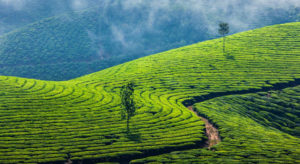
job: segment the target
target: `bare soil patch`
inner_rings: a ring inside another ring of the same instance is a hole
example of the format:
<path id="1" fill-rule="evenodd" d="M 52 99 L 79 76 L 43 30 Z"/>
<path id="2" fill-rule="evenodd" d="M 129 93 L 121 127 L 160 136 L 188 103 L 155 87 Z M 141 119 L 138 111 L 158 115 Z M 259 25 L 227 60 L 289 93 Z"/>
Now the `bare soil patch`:
<path id="1" fill-rule="evenodd" d="M 220 138 L 218 130 L 213 124 L 208 121 L 209 120 L 203 117 L 198 115 L 198 113 L 194 110 L 193 106 L 188 106 L 187 108 L 193 112 L 205 122 L 206 135 L 208 138 L 207 142 L 207 146 L 209 149 L 213 146 L 219 143 L 220 141 L 221 143 L 221 138 Z"/>

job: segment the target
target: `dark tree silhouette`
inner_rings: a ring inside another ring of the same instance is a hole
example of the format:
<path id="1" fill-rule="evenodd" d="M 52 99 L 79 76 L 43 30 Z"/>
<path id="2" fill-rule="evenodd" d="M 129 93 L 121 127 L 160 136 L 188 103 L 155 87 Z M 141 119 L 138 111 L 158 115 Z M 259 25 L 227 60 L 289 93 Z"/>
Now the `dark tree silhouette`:
<path id="1" fill-rule="evenodd" d="M 131 131 L 130 130 L 129 124 L 130 122 L 130 118 L 135 115 L 136 107 L 135 103 L 133 99 L 134 87 L 133 89 L 134 85 L 133 82 L 130 82 L 128 83 L 122 87 L 121 92 L 121 107 L 122 105 L 121 115 L 122 119 L 126 119 L 127 121 L 127 132 Z"/>
<path id="2" fill-rule="evenodd" d="M 230 33 L 229 32 L 229 27 L 228 23 L 222 22 L 220 23 L 219 24 L 219 29 L 218 30 L 219 34 L 223 36 L 223 55 L 225 55 L 225 42 L 226 34 Z"/>

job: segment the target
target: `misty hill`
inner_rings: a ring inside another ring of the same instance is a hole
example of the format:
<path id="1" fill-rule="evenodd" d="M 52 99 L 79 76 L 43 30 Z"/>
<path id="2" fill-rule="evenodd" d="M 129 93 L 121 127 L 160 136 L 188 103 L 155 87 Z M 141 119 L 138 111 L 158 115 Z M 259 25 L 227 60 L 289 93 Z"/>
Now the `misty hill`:
<path id="1" fill-rule="evenodd" d="M 0 37 L 0 74 L 48 80 L 66 80 L 97 71 L 144 56 L 209 39 L 217 37 L 216 30 L 218 22 L 229 17 L 230 28 L 232 33 L 272 24 L 296 21 L 299 10 L 295 4 L 281 5 L 283 8 L 269 7 L 257 2 L 235 4 L 231 3 L 221 5 L 210 1 L 200 1 L 196 3 L 191 1 L 171 3 L 167 0 L 166 3 L 129 1 L 109 1 L 98 3 L 98 0 L 82 1 L 78 0 L 77 4 L 86 3 L 83 7 L 72 7 L 73 1 L 39 1 L 33 0 L 29 4 L 23 3 L 24 7 L 20 6 L 19 14 L 12 14 L 13 10 L 8 10 L 6 5 L 6 10 L 0 10 L 5 16 L 3 20 L 21 22 L 26 21 L 15 27 L 22 27 Z M 215 10 L 211 10 L 208 6 L 213 4 L 216 6 Z M 250 6 L 258 6 L 262 8 L 250 10 Z M 34 22 L 24 27 L 20 26 Z M 15 19 L 9 17 L 15 15 Z"/>
<path id="2" fill-rule="evenodd" d="M 214 17 L 218 17 L 223 20 L 222 16 L 231 17 L 233 23 L 241 28 L 253 24 L 253 22 L 263 25 L 271 24 L 275 24 L 299 20 L 299 3 L 292 1 L 270 1 L 266 2 L 259 0 L 255 0 L 248 2 L 238 2 L 231 0 L 226 1 L 226 3 L 220 0 L 210 0 L 212 1 L 205 0 L 195 1 L 191 0 L 181 1 L 175 1 L 166 0 L 162 1 L 156 0 L 151 1 L 125 0 L 105 0 L 107 1 L 99 0 L 49 0 L 45 1 L 35 0 L 1 0 L 0 3 L 0 35 L 16 29 L 28 24 L 35 22 L 48 17 L 59 15 L 64 13 L 82 10 L 94 7 L 98 7 L 99 9 L 104 11 L 109 10 L 117 5 L 122 8 L 135 8 L 139 10 L 143 10 L 146 8 L 151 8 L 152 12 L 149 16 L 152 15 L 161 8 L 169 10 L 175 7 L 183 7 L 194 14 L 203 14 L 208 13 Z M 195 8 L 202 11 L 195 12 Z M 206 7 L 214 5 L 214 8 Z M 267 18 L 268 23 L 264 22 Z M 254 16 L 257 20 L 253 20 Z"/>
<path id="3" fill-rule="evenodd" d="M 93 6 L 103 6 L 104 2 L 101 0 L 49 0 L 45 1 L 35 0 L 0 0 L 0 18 L 1 16 L 0 25 L 0 36 L 6 33 L 14 30 L 23 26 L 40 20 L 45 18 L 54 16 L 69 12 L 85 9 L 89 8 Z"/>
<path id="4" fill-rule="evenodd" d="M 299 113 L 300 45 L 300 23 L 291 23 L 266 27 L 233 35 L 227 37 L 227 55 L 222 54 L 222 39 L 215 39 L 145 57 L 72 80 L 59 82 L 38 80 L 6 76 L 0 76 L 1 87 L 0 96 L 0 163 L 22 163 L 65 162 L 69 157 L 74 163 L 121 162 L 127 162 L 131 161 L 136 163 L 153 162 L 217 162 L 222 161 L 243 163 L 256 162 L 267 162 L 294 163 L 298 160 L 300 142 L 299 138 L 298 117 Z M 120 88 L 129 81 L 135 81 L 135 100 L 138 106 L 137 116 L 132 117 L 132 134 L 125 134 L 126 121 L 120 119 Z M 201 100 L 196 106 L 198 112 L 209 119 L 219 128 L 222 141 L 210 150 L 200 147 L 206 139 L 204 132 L 205 127 L 200 118 L 183 106 Z"/>

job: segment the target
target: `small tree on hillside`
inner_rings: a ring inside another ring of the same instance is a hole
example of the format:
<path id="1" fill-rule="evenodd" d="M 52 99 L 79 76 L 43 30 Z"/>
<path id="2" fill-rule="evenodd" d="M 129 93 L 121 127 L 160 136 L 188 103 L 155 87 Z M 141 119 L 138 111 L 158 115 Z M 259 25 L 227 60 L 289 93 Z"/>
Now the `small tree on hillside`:
<path id="1" fill-rule="evenodd" d="M 219 34 L 223 36 L 223 55 L 225 55 L 225 37 L 227 33 L 228 35 L 229 31 L 229 27 L 228 23 L 222 22 L 220 23 L 219 24 L 219 29 L 218 30 Z"/>
<path id="2" fill-rule="evenodd" d="M 121 90 L 121 107 L 122 105 L 121 115 L 122 119 L 126 119 L 127 121 L 127 131 L 128 133 L 130 129 L 129 128 L 130 118 L 135 115 L 136 107 L 135 103 L 133 99 L 134 87 L 133 89 L 134 85 L 132 82 L 129 82 L 129 83 L 123 86 Z"/>

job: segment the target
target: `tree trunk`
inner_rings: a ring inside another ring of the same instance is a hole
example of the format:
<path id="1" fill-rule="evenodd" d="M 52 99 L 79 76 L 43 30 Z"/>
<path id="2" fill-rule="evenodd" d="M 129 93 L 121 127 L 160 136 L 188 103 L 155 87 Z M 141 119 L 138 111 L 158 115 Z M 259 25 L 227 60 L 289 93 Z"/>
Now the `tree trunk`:
<path id="1" fill-rule="evenodd" d="M 225 55 L 225 35 L 223 35 L 223 55 Z"/>
<path id="2" fill-rule="evenodd" d="M 128 133 L 130 129 L 129 128 L 129 119 L 130 119 L 128 115 L 127 117 L 127 131 Z"/>

